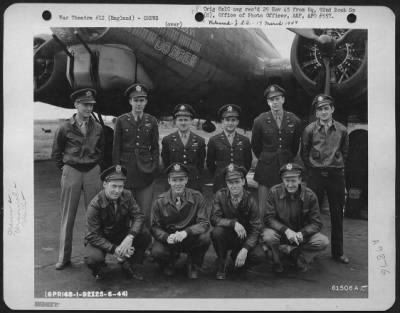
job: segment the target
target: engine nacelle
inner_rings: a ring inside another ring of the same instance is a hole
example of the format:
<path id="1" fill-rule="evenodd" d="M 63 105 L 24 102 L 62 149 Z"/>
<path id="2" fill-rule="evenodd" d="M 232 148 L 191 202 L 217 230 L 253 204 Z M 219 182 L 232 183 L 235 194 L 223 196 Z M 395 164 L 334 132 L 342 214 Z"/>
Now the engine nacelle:
<path id="1" fill-rule="evenodd" d="M 346 99 L 346 103 L 361 96 L 366 94 L 367 90 L 367 32 L 363 30 L 354 30 L 343 40 L 338 43 L 329 59 L 330 69 L 330 87 L 332 96 L 338 99 Z M 294 74 L 300 85 L 311 95 L 323 92 L 324 88 L 325 72 L 325 68 L 322 59 L 323 55 L 318 44 L 313 40 L 297 35 L 296 36 L 291 47 L 291 63 Z M 322 30 L 315 30 L 316 35 L 328 35 L 337 39 L 344 35 L 346 29 L 324 29 Z"/>

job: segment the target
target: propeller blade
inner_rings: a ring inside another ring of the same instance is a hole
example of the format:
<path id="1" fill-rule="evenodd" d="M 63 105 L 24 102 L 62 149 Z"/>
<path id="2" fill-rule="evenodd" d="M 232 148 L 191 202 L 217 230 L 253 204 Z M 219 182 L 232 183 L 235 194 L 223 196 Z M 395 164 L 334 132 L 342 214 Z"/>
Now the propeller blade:
<path id="1" fill-rule="evenodd" d="M 346 31 L 341 37 L 336 40 L 336 45 L 338 45 L 343 41 L 344 41 L 349 34 L 354 31 L 354 29 L 350 29 Z"/>
<path id="2" fill-rule="evenodd" d="M 297 28 L 288 28 L 288 30 L 289 30 L 300 36 L 313 40 L 318 41 L 319 36 L 315 33 L 313 29 Z"/>
<path id="3" fill-rule="evenodd" d="M 323 57 L 323 61 L 325 68 L 325 79 L 324 94 L 329 95 L 330 95 L 330 70 L 329 57 Z"/>

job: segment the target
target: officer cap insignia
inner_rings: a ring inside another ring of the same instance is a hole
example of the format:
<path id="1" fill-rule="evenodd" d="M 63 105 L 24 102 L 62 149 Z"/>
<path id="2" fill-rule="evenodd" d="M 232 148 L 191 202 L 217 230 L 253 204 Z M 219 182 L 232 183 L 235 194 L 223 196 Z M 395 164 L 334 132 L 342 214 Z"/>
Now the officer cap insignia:
<path id="1" fill-rule="evenodd" d="M 230 171 L 233 171 L 234 169 L 234 165 L 232 164 L 231 163 L 228 167 L 229 172 Z"/>
<path id="2" fill-rule="evenodd" d="M 180 110 L 185 110 L 185 106 L 183 105 L 181 105 Z"/>
<path id="3" fill-rule="evenodd" d="M 231 112 L 233 110 L 232 106 L 228 106 L 227 111 Z"/>
<path id="4" fill-rule="evenodd" d="M 320 95 L 318 98 L 318 101 L 322 101 L 323 99 L 322 95 L 321 97 Z"/>
<path id="5" fill-rule="evenodd" d="M 276 91 L 274 86 L 273 85 L 270 89 L 270 92 L 272 92 Z"/>
<path id="6" fill-rule="evenodd" d="M 116 165 L 115 169 L 117 173 L 121 173 L 121 166 L 120 165 Z"/>
<path id="7" fill-rule="evenodd" d="M 287 163 L 286 169 L 288 170 L 292 170 L 293 166 L 290 162 L 288 165 Z"/>
<path id="8" fill-rule="evenodd" d="M 138 92 L 142 91 L 142 87 L 139 85 L 136 86 L 136 91 L 138 91 Z"/>
<path id="9" fill-rule="evenodd" d="M 181 169 L 180 165 L 179 164 L 175 164 L 174 166 L 174 170 L 176 171 L 180 171 Z"/>
<path id="10" fill-rule="evenodd" d="M 86 96 L 92 96 L 92 93 L 89 89 L 86 93 Z"/>

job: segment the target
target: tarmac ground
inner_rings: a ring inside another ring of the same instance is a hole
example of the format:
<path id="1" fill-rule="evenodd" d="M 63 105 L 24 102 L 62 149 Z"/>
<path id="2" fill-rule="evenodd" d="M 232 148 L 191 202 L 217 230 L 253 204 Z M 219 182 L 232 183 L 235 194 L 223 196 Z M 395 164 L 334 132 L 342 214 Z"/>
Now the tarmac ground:
<path id="1" fill-rule="evenodd" d="M 368 298 L 368 220 L 344 218 L 344 249 L 351 262 L 346 265 L 336 262 L 330 257 L 330 246 L 317 258 L 306 273 L 299 272 L 292 266 L 285 264 L 285 272 L 281 274 L 274 274 L 271 269 L 271 263 L 267 257 L 264 263 L 240 273 L 229 272 L 226 281 L 216 281 L 215 276 L 215 253 L 211 244 L 206 256 L 199 278 L 195 281 L 186 279 L 184 268 L 184 256 L 181 260 L 181 267 L 174 277 L 164 277 L 156 264 L 147 259 L 138 268 L 145 277 L 144 281 L 129 280 L 123 276 L 114 257 L 108 255 L 107 260 L 111 273 L 103 281 L 96 281 L 89 270 L 83 262 L 85 225 L 85 211 L 82 197 L 75 223 L 74 233 L 72 266 L 60 271 L 55 270 L 58 253 L 58 242 L 60 218 L 59 198 L 60 194 L 60 173 L 52 161 L 36 161 L 34 165 L 35 219 L 35 253 L 34 292 L 35 298 L 43 298 L 50 293 L 65 292 L 101 292 L 124 293 L 124 297 L 131 298 L 280 298 Z M 322 232 L 330 237 L 330 223 L 328 211 L 325 207 L 321 215 L 324 226 Z M 155 192 L 159 193 L 165 185 L 164 178 L 160 177 L 155 183 Z M 208 201 L 212 201 L 212 189 L 209 184 L 204 186 L 204 195 Z M 210 182 L 210 177 L 205 177 L 205 183 Z"/>

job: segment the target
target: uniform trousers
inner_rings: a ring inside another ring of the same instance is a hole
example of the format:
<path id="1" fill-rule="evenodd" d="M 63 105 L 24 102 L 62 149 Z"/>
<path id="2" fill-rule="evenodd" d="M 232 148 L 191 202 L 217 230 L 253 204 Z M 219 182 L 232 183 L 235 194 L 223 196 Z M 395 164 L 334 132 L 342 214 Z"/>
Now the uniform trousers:
<path id="1" fill-rule="evenodd" d="M 132 246 L 136 249 L 134 253 L 131 257 L 125 259 L 131 264 L 141 264 L 143 261 L 145 251 L 147 247 L 151 241 L 151 236 L 149 230 L 145 228 L 143 231 L 135 236 L 132 242 Z M 85 255 L 84 259 L 86 264 L 90 267 L 93 268 L 100 265 L 104 263 L 107 252 L 100 248 L 94 246 L 89 243 L 87 243 L 85 247 Z M 123 237 L 121 241 L 117 242 L 110 241 L 115 245 L 119 245 L 125 237 Z"/>
<path id="2" fill-rule="evenodd" d="M 150 228 L 152 219 L 151 212 L 152 203 L 153 199 L 154 183 L 153 181 L 151 184 L 145 187 L 141 188 L 128 188 L 131 192 L 137 203 L 143 212 L 145 216 L 145 223 L 146 227 Z"/>
<path id="3" fill-rule="evenodd" d="M 339 257 L 344 254 L 343 247 L 343 212 L 345 200 L 345 182 L 343 169 L 331 169 L 325 170 L 321 169 L 311 168 L 309 171 L 308 187 L 314 191 L 317 196 L 320 208 L 321 208 L 323 202 L 324 192 L 325 190 L 327 194 L 330 212 L 331 228 L 331 253 L 333 257 Z"/>
<path id="4" fill-rule="evenodd" d="M 258 184 L 258 201 L 260 213 L 260 219 L 263 220 L 265 208 L 266 207 L 267 195 L 270 189 L 270 188 L 265 185 Z"/>
<path id="5" fill-rule="evenodd" d="M 280 245 L 284 246 L 284 247 L 288 254 L 294 249 L 298 248 L 303 255 L 306 261 L 309 262 L 329 245 L 329 239 L 324 235 L 318 232 L 307 238 L 298 246 L 291 244 L 287 239 L 285 235 L 281 236 L 278 232 L 273 229 L 269 228 L 265 228 L 262 233 L 262 239 L 264 243 L 265 243 L 274 250 L 278 251 Z"/>
<path id="6" fill-rule="evenodd" d="M 198 235 L 190 235 L 183 240 L 182 242 L 174 244 L 169 244 L 166 242 L 162 242 L 155 240 L 152 248 L 151 253 L 153 257 L 156 261 L 162 267 L 166 266 L 170 261 L 173 256 L 182 252 L 187 253 L 191 263 L 201 267 L 203 262 L 204 256 L 210 245 L 210 236 L 209 232 Z"/>
<path id="7" fill-rule="evenodd" d="M 211 236 L 214 248 L 216 252 L 217 256 L 217 262 L 219 266 L 224 266 L 226 259 L 227 254 L 230 249 L 231 251 L 231 256 L 232 260 L 236 260 L 237 255 L 242 248 L 245 241 L 245 239 L 240 239 L 234 229 L 225 227 L 217 226 L 212 231 Z M 265 260 L 265 253 L 259 245 L 256 245 L 254 248 L 249 250 L 248 253 L 244 267 L 250 267 L 259 264 Z"/>
<path id="8" fill-rule="evenodd" d="M 84 195 L 85 211 L 90 202 L 101 189 L 100 170 L 100 166 L 98 165 L 86 172 L 79 171 L 69 165 L 65 164 L 63 168 L 61 180 L 61 222 L 59 244 L 59 262 L 65 262 L 70 261 L 72 252 L 73 229 L 82 189 Z"/>

